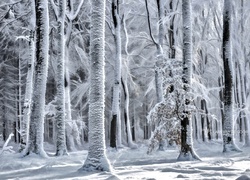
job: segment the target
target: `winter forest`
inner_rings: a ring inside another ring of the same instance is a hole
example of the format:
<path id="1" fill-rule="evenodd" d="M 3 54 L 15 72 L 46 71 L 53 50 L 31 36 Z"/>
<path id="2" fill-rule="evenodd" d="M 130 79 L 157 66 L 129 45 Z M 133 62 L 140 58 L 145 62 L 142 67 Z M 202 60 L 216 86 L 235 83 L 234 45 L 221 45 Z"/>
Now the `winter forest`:
<path id="1" fill-rule="evenodd" d="M 162 180 L 171 179 L 232 179 L 245 180 L 250 179 L 250 16 L 250 1 L 246 0 L 33 0 L 1 0 L 0 5 L 0 179 L 22 179 L 26 180 L 57 179 L 107 179 L 111 180 L 124 179 Z"/>

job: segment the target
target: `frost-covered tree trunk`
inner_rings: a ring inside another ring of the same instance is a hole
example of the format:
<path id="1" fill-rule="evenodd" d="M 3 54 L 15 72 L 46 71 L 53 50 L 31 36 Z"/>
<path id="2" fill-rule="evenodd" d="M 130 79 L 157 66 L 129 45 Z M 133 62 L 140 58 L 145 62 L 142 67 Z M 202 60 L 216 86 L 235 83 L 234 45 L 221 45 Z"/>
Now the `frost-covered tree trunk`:
<path id="1" fill-rule="evenodd" d="M 231 0 L 224 0 L 223 22 L 223 32 L 222 49 L 224 73 L 224 85 L 225 83 L 223 96 L 224 104 L 224 112 L 222 116 L 222 123 L 223 145 L 223 152 L 234 151 L 239 151 L 239 148 L 235 145 L 234 140 L 234 135 L 233 131 L 234 127 L 233 116 L 233 64 L 232 60 L 231 39 L 230 31 L 231 27 L 231 15 L 232 7 Z"/>
<path id="2" fill-rule="evenodd" d="M 64 84 L 65 92 L 65 115 L 66 125 L 65 123 L 66 129 L 66 134 L 67 148 L 70 152 L 71 151 L 75 150 L 75 144 L 73 134 L 73 123 L 71 109 L 71 104 L 70 87 L 70 77 L 68 65 L 69 61 L 69 47 L 66 42 L 65 53 L 65 80 Z"/>
<path id="3" fill-rule="evenodd" d="M 156 73 L 157 74 L 156 78 L 158 91 L 157 94 L 157 102 L 159 102 L 163 101 L 163 76 L 161 67 L 162 67 L 164 59 L 163 54 L 163 50 L 164 34 L 165 33 L 163 19 L 164 21 L 164 9 L 163 0 L 157 0 L 158 15 L 159 23 L 159 32 L 158 37 L 157 52 Z"/>
<path id="4" fill-rule="evenodd" d="M 132 121 L 133 134 L 131 131 L 130 118 L 130 113 L 129 109 L 130 99 L 128 83 L 128 79 L 130 71 L 129 70 L 129 58 L 128 60 L 129 55 L 127 47 L 128 45 L 129 40 L 128 38 L 128 34 L 127 30 L 125 17 L 124 17 L 122 22 L 123 26 L 124 36 L 125 38 L 124 47 L 126 59 L 123 60 L 122 76 L 121 80 L 123 87 L 124 91 L 125 105 L 124 111 L 127 121 L 126 125 L 127 127 L 127 134 L 128 146 L 131 148 L 137 148 L 137 145 L 133 143 L 133 140 L 135 140 L 135 127 L 136 125 L 135 120 L 136 122 L 135 117 Z"/>
<path id="5" fill-rule="evenodd" d="M 157 59 L 156 68 L 157 70 L 155 71 L 157 88 L 158 89 L 157 94 L 157 101 L 158 103 L 163 101 L 163 78 L 162 69 L 161 69 L 164 59 L 163 55 L 163 51 L 164 33 L 165 33 L 164 28 L 164 22 L 163 24 L 164 16 L 164 9 L 163 0 L 157 0 L 158 15 L 159 25 L 158 41 L 157 48 Z M 164 143 L 163 138 L 159 143 L 159 150 L 164 150 Z"/>
<path id="6" fill-rule="evenodd" d="M 116 148 L 118 143 L 118 147 L 121 146 L 121 128 L 120 107 L 120 98 L 121 78 L 121 28 L 121 21 L 119 15 L 119 0 L 113 0 L 112 3 L 112 14 L 115 31 L 115 36 L 114 34 L 115 40 L 116 53 L 115 58 L 114 77 L 113 92 L 112 111 L 112 115 L 110 131 L 110 147 Z"/>
<path id="7" fill-rule="evenodd" d="M 20 120 L 20 131 L 21 135 L 20 140 L 20 151 L 22 151 L 25 147 L 27 143 L 27 138 L 28 138 L 27 134 L 29 134 L 29 127 L 31 106 L 31 102 L 33 86 L 33 74 L 34 70 L 35 54 L 36 49 L 35 48 L 35 32 L 36 20 L 35 5 L 35 1 L 33 0 L 31 0 L 30 4 L 31 12 L 30 28 L 29 43 L 29 49 L 30 53 L 29 55 L 28 66 L 26 82 L 25 93 L 23 109 L 23 117 L 21 122 Z"/>
<path id="8" fill-rule="evenodd" d="M 75 150 L 75 142 L 79 143 L 78 139 L 75 139 L 73 133 L 74 135 L 74 123 L 72 119 L 71 104 L 71 87 L 70 89 L 71 84 L 69 68 L 70 57 L 69 53 L 70 49 L 70 41 L 72 33 L 73 23 L 79 13 L 81 8 L 84 1 L 85 0 L 81 0 L 76 10 L 75 10 L 74 6 L 74 2 L 71 0 L 67 0 L 66 7 L 67 10 L 66 13 L 67 18 L 65 19 L 67 24 L 65 39 L 65 69 L 64 67 L 65 73 L 65 80 L 64 84 L 65 90 L 65 103 L 66 125 L 65 123 L 66 129 L 66 141 L 67 149 L 71 151 Z"/>
<path id="9" fill-rule="evenodd" d="M 56 116 L 57 129 L 56 148 L 56 154 L 57 156 L 61 156 L 67 154 L 66 148 L 65 127 L 65 94 L 64 83 L 65 79 L 64 74 L 64 52 L 65 48 L 64 35 L 64 31 L 65 11 L 66 4 L 65 0 L 60 0 L 59 2 L 58 17 L 58 31 L 59 35 L 58 46 L 57 55 L 56 84 L 57 93 L 56 98 L 56 111 L 57 109 Z"/>
<path id="10" fill-rule="evenodd" d="M 131 148 L 137 148 L 137 145 L 133 143 L 132 135 L 131 130 L 130 120 L 129 113 L 129 93 L 127 79 L 127 75 L 125 74 L 123 74 L 122 83 L 123 88 L 124 92 L 125 106 L 124 112 L 125 120 L 126 130 L 128 145 Z"/>
<path id="11" fill-rule="evenodd" d="M 169 48 L 170 46 L 169 53 L 169 58 L 171 59 L 175 59 L 175 41 L 174 32 L 175 28 L 174 30 L 174 25 L 175 15 L 173 15 L 170 21 L 170 26 L 168 31 L 169 41 Z M 169 4 L 170 10 L 172 14 L 174 12 L 173 5 L 173 0 L 171 0 Z"/>
<path id="12" fill-rule="evenodd" d="M 163 55 L 163 51 L 164 33 L 164 25 L 163 21 L 164 11 L 163 0 L 158 0 L 156 1 L 157 5 L 158 14 L 159 26 L 158 39 L 157 43 L 153 36 L 151 26 L 150 18 L 148 1 L 146 0 L 145 1 L 145 3 L 147 15 L 148 25 L 150 36 L 157 50 L 156 54 L 156 58 L 154 66 L 155 76 L 155 87 L 156 91 L 157 103 L 159 103 L 163 101 L 164 100 L 163 95 L 163 75 L 162 70 L 164 58 Z M 159 149 L 162 150 L 163 150 L 163 148 L 164 142 L 162 141 L 160 142 L 159 143 Z"/>
<path id="13" fill-rule="evenodd" d="M 163 58 L 163 51 L 162 47 L 164 38 L 163 16 L 163 1 L 161 0 L 157 0 L 159 24 L 159 31 L 158 42 L 156 42 L 153 36 L 151 26 L 150 18 L 148 1 L 146 0 L 145 1 L 146 11 L 147 13 L 148 25 L 150 36 L 157 49 L 156 61 L 154 66 L 155 70 L 155 84 L 157 100 L 157 103 L 163 101 L 163 76 L 162 72 Z"/>
<path id="14" fill-rule="evenodd" d="M 242 92 L 241 90 L 242 96 L 242 103 L 243 107 L 241 108 L 244 108 L 243 112 L 243 116 L 245 116 L 244 121 L 244 125 L 245 129 L 244 130 L 243 129 L 244 133 L 245 146 L 250 146 L 250 131 L 249 126 L 250 128 L 249 119 L 248 117 L 247 119 L 247 113 L 245 109 L 246 102 L 247 102 L 246 98 L 247 98 L 246 92 L 246 88 L 248 84 L 247 80 L 248 81 L 246 72 L 247 64 L 249 63 L 246 63 L 246 48 L 243 43 L 244 41 L 244 34 L 245 30 L 244 25 L 244 21 L 245 5 L 244 0 L 241 0 L 241 47 L 243 52 L 243 56 L 245 61 L 243 65 L 240 62 L 240 68 L 239 70 L 241 73 L 240 80 L 241 78 L 241 86 Z M 244 67 L 245 64 L 245 69 Z"/>
<path id="15" fill-rule="evenodd" d="M 243 104 L 242 99 L 243 98 L 242 96 L 244 91 L 245 90 L 241 89 L 241 85 L 242 81 L 241 80 L 241 75 L 242 77 L 240 70 L 241 69 L 240 66 L 241 63 L 235 62 L 235 84 L 234 89 L 235 99 L 235 103 L 237 106 L 237 111 L 236 113 L 237 121 L 239 124 L 239 141 L 242 142 L 243 142 L 243 135 L 244 135 L 243 131 L 244 127 L 244 123 L 245 115 L 243 117 L 243 110 L 241 109 Z"/>
<path id="16" fill-rule="evenodd" d="M 157 54 L 156 71 L 155 70 L 156 78 L 156 86 L 158 90 L 157 93 L 157 102 L 159 102 L 163 101 L 163 76 L 161 67 L 162 67 L 164 59 L 163 54 L 163 45 L 165 32 L 164 29 L 164 22 L 163 24 L 164 16 L 164 6 L 163 4 L 164 0 L 157 0 L 158 15 L 159 25 L 158 43 L 157 46 Z"/>
<path id="17" fill-rule="evenodd" d="M 35 0 L 36 20 L 36 62 L 34 70 L 34 84 L 32 96 L 31 109 L 30 123 L 29 128 L 29 136 L 28 140 L 27 145 L 24 151 L 24 155 L 27 155 L 31 153 L 34 153 L 44 157 L 46 156 L 43 145 L 44 139 L 44 121 L 45 99 L 46 86 L 48 67 L 48 56 L 49 34 L 49 23 L 48 4 L 47 0 Z"/>
<path id="18" fill-rule="evenodd" d="M 70 90 L 71 92 L 70 85 L 69 62 L 70 37 L 71 39 L 73 21 L 76 17 L 82 4 L 83 0 L 81 2 L 78 8 L 76 13 L 74 15 L 74 9 L 72 0 L 66 0 L 66 8 L 65 15 L 68 18 L 64 18 L 65 21 L 67 25 L 65 26 L 66 34 L 64 37 L 65 38 L 64 43 L 65 43 L 64 48 L 65 48 L 64 53 L 64 81 L 65 109 L 65 127 L 66 145 L 68 150 L 70 151 L 74 151 L 75 149 L 75 143 L 73 135 L 73 124 L 71 110 L 71 101 Z M 59 19 L 59 10 L 54 1 L 55 0 L 50 0 L 53 9 L 55 14 L 56 18 Z"/>
<path id="19" fill-rule="evenodd" d="M 191 102 L 190 91 L 191 82 L 192 74 L 192 17 L 191 0 L 183 0 L 182 2 L 182 6 L 183 28 L 183 77 L 182 75 L 183 86 L 185 93 L 185 102 L 184 106 L 183 118 L 181 121 L 181 147 L 180 154 L 178 158 L 178 160 L 192 160 L 194 159 L 199 160 L 199 158 L 194 151 L 193 146 L 192 131 L 192 124 L 191 113 L 189 107 Z"/>
<path id="20" fill-rule="evenodd" d="M 69 59 L 70 39 L 72 31 L 72 24 L 73 19 L 71 19 L 71 16 L 68 16 L 67 21 L 68 19 L 66 32 L 65 49 L 65 80 L 64 84 L 65 90 L 65 110 L 66 118 L 65 116 L 66 124 L 66 140 L 67 148 L 70 152 L 71 151 L 75 150 L 75 146 L 73 134 L 73 123 L 71 111 L 71 108 L 70 83 L 69 64 Z M 67 7 L 69 11 L 69 14 L 72 14 L 73 9 L 72 5 L 71 0 L 68 0 L 67 3 Z"/>
<path id="21" fill-rule="evenodd" d="M 104 123 L 105 93 L 105 74 L 104 69 L 105 61 L 104 63 L 105 42 L 104 38 L 105 30 L 105 1 L 101 0 L 91 0 L 92 7 L 91 22 L 92 26 L 90 38 L 91 38 L 90 51 L 90 82 L 89 109 L 89 146 L 88 155 L 86 160 L 83 166 L 80 170 L 92 171 L 96 170 L 105 171 L 110 171 L 111 167 L 109 162 L 106 156 L 105 143 Z"/>
<path id="22" fill-rule="evenodd" d="M 75 4 L 73 0 L 66 0 L 65 9 L 66 9 L 65 14 L 64 23 L 66 24 L 65 29 L 66 34 L 64 37 L 64 68 L 64 90 L 65 100 L 64 98 L 65 106 L 65 114 L 66 144 L 67 148 L 70 152 L 75 150 L 75 142 L 79 145 L 80 141 L 79 136 L 80 138 L 79 133 L 75 128 L 75 123 L 72 119 L 71 108 L 71 98 L 70 79 L 69 64 L 70 59 L 69 55 L 70 47 L 70 43 L 72 32 L 73 26 L 73 22 L 77 17 L 84 1 L 85 0 L 81 0 L 76 4 L 78 5 L 76 9 L 74 7 Z M 53 9 L 55 14 L 56 18 L 59 19 L 59 10 L 57 6 L 54 1 L 55 0 L 50 0 Z"/>

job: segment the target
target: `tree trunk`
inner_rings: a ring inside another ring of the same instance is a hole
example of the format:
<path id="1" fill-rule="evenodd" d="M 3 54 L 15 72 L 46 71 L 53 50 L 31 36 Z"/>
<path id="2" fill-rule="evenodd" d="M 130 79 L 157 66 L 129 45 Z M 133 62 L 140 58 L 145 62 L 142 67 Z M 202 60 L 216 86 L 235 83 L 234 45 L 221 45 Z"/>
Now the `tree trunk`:
<path id="1" fill-rule="evenodd" d="M 114 77 L 113 94 L 112 109 L 112 113 L 110 139 L 110 147 L 116 148 L 117 147 L 116 142 L 120 147 L 121 145 L 121 128 L 120 107 L 120 98 L 121 78 L 121 33 L 120 35 L 121 27 L 121 23 L 119 15 L 119 0 L 112 0 L 112 14 L 115 31 L 115 35 L 114 36 L 115 40 L 116 54 L 115 58 Z"/>
<path id="2" fill-rule="evenodd" d="M 89 146 L 88 155 L 86 160 L 81 170 L 88 171 L 93 171 L 97 170 L 102 171 L 110 171 L 111 169 L 110 164 L 106 156 L 105 143 L 104 121 L 105 96 L 105 74 L 104 67 L 105 63 L 104 60 L 105 42 L 104 38 L 105 30 L 105 1 L 101 0 L 91 0 L 92 8 L 91 22 L 92 24 L 91 34 L 90 55 L 90 85 L 89 108 Z"/>
<path id="3" fill-rule="evenodd" d="M 205 120 L 205 115 L 204 111 L 205 109 L 204 105 L 204 101 L 202 98 L 201 103 L 201 110 L 203 110 L 203 113 L 201 115 L 201 119 L 202 133 L 202 141 L 205 142 L 206 142 L 207 137 L 206 136 Z"/>
<path id="4" fill-rule="evenodd" d="M 67 12 L 69 15 L 65 20 L 67 25 L 65 39 L 65 65 L 64 69 L 65 73 L 65 79 L 64 83 L 65 91 L 65 112 L 66 116 L 65 118 L 66 138 L 66 144 L 68 151 L 72 151 L 76 150 L 75 143 L 79 143 L 79 142 L 73 135 L 73 131 L 74 123 L 72 119 L 71 104 L 71 83 L 69 71 L 69 66 L 70 58 L 69 60 L 70 38 L 71 40 L 73 22 L 76 18 L 78 13 L 79 13 L 79 8 L 81 7 L 84 0 L 81 0 L 78 8 L 76 11 L 73 5 L 74 5 L 72 0 L 67 0 L 66 2 L 66 6 Z M 79 137 L 78 134 L 77 137 Z"/>
<path id="5" fill-rule="evenodd" d="M 56 100 L 56 118 L 57 128 L 56 149 L 56 156 L 61 156 L 67 154 L 66 146 L 65 127 L 65 94 L 64 83 L 65 79 L 64 74 L 65 76 L 64 63 L 64 59 L 65 55 L 64 50 L 65 50 L 64 33 L 64 28 L 65 14 L 66 4 L 65 0 L 59 0 L 58 27 L 59 38 L 58 43 L 57 59 L 56 80 L 56 87 L 57 91 Z"/>
<path id="6" fill-rule="evenodd" d="M 187 106 L 189 106 L 191 102 L 189 97 L 192 73 L 192 23 L 191 19 L 192 17 L 191 4 L 191 0 L 186 0 L 182 2 L 183 29 L 183 75 L 182 79 L 185 93 L 186 93 L 185 105 L 184 106 L 183 118 L 181 121 L 181 149 L 180 154 L 178 158 L 178 160 L 184 161 L 185 160 L 190 160 L 194 159 L 199 160 L 199 158 L 194 151 L 192 146 L 193 142 L 192 135 L 192 126 L 191 113 Z"/>
<path id="7" fill-rule="evenodd" d="M 125 104 L 124 115 L 125 120 L 126 124 L 126 130 L 128 146 L 131 148 L 137 148 L 136 144 L 133 143 L 132 135 L 131 130 L 129 114 L 129 94 L 127 82 L 127 77 L 123 77 L 125 78 L 122 78 L 122 82 L 124 93 Z M 126 76 L 125 74 L 124 76 Z"/>
<path id="8" fill-rule="evenodd" d="M 71 112 L 71 104 L 70 87 L 70 78 L 68 66 L 69 61 L 69 57 L 68 53 L 69 49 L 69 45 L 66 44 L 65 55 L 65 78 L 64 82 L 65 94 L 65 112 L 66 116 L 65 118 L 66 138 L 66 142 L 67 148 L 69 151 L 73 151 L 76 149 L 75 146 L 74 138 L 72 134 L 73 128 L 73 124 Z"/>
<path id="9" fill-rule="evenodd" d="M 234 127 L 233 116 L 233 66 L 232 57 L 230 29 L 231 29 L 231 8 L 232 10 L 231 0 L 224 0 L 223 24 L 223 42 L 222 46 L 223 54 L 224 79 L 225 82 L 223 98 L 224 100 L 224 113 L 222 117 L 222 122 L 223 144 L 223 152 L 234 151 L 240 151 L 238 147 L 235 145 L 234 140 L 234 135 L 233 131 Z"/>
<path id="10" fill-rule="evenodd" d="M 169 58 L 173 60 L 174 58 L 175 60 L 175 41 L 174 32 L 175 28 L 174 30 L 174 25 L 175 15 L 173 15 L 172 19 L 170 21 L 170 26 L 168 31 L 169 39 L 169 48 L 170 46 L 169 53 Z M 171 13 L 175 12 L 174 11 L 173 6 L 173 0 L 171 0 L 169 4 Z"/>
<path id="11" fill-rule="evenodd" d="M 21 122 L 20 120 L 20 131 L 21 135 L 20 140 L 20 144 L 19 151 L 21 152 L 25 147 L 27 143 L 28 139 L 27 133 L 28 135 L 29 133 L 29 124 L 30 120 L 31 104 L 32 93 L 33 85 L 34 64 L 35 60 L 35 55 L 36 49 L 35 44 L 35 36 L 36 36 L 35 32 L 36 20 L 35 5 L 35 1 L 33 0 L 31 2 L 31 14 L 32 20 L 30 20 L 30 26 L 29 45 L 29 49 L 30 53 L 28 62 L 28 66 L 26 82 L 25 95 L 24 99 L 23 112 L 23 117 Z"/>
<path id="12" fill-rule="evenodd" d="M 32 100 L 31 113 L 30 119 L 31 119 L 29 127 L 30 128 L 29 135 L 28 143 L 24 151 L 24 155 L 29 155 L 30 153 L 34 153 L 44 157 L 47 156 L 44 150 L 43 144 L 44 140 L 44 120 L 45 100 L 46 84 L 47 80 L 48 64 L 48 56 L 49 34 L 49 23 L 48 4 L 47 0 L 37 0 L 35 5 L 36 9 L 36 28 L 37 26 L 36 33 L 36 63 L 34 71 L 34 84 Z"/>
<path id="13" fill-rule="evenodd" d="M 157 60 L 155 66 L 156 66 L 155 75 L 156 79 L 157 95 L 157 103 L 162 101 L 164 100 L 163 95 L 163 78 L 162 69 L 161 69 L 164 62 L 163 48 L 164 38 L 164 33 L 165 33 L 163 20 L 164 18 L 164 0 L 157 0 L 158 15 L 159 25 L 158 42 L 156 46 L 157 48 Z"/>
<path id="14" fill-rule="evenodd" d="M 162 72 L 163 58 L 163 50 L 162 48 L 164 36 L 163 19 L 163 1 L 161 0 L 157 0 L 158 10 L 158 17 L 160 21 L 159 26 L 159 33 L 158 42 L 156 42 L 153 36 L 151 27 L 150 16 L 149 11 L 148 2 L 149 1 L 145 0 L 146 11 L 147 13 L 148 25 L 150 36 L 152 40 L 156 47 L 157 51 L 157 56 L 156 61 L 154 66 L 155 72 L 155 85 L 156 91 L 157 103 L 163 101 L 163 76 Z"/>

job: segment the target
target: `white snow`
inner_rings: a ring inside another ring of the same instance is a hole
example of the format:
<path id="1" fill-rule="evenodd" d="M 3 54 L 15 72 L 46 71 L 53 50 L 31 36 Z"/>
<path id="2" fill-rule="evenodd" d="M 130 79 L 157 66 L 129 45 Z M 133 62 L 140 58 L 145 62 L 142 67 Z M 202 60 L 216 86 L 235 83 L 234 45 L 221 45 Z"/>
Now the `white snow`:
<path id="1" fill-rule="evenodd" d="M 250 178 L 250 147 L 241 147 L 244 151 L 240 153 L 235 152 L 231 153 L 222 153 L 222 142 L 211 141 L 213 142 L 201 143 L 195 142 L 194 145 L 195 150 L 203 161 L 188 161 L 180 162 L 176 160 L 178 155 L 179 155 L 178 148 L 169 148 L 167 147 L 165 151 L 157 151 L 149 155 L 146 154 L 147 146 L 143 144 L 139 145 L 138 149 L 123 148 L 116 151 L 113 149 L 107 149 L 107 155 L 113 167 L 113 171 L 111 173 L 105 172 L 82 172 L 77 170 L 81 167 L 87 156 L 87 150 L 83 150 L 75 152 L 69 153 L 69 156 L 57 157 L 53 156 L 54 152 L 53 146 L 45 143 L 45 149 L 48 153 L 50 157 L 48 158 L 42 158 L 34 154 L 24 158 L 20 158 L 20 154 L 14 153 L 6 152 L 0 156 L 0 180 L 11 179 L 39 180 L 46 179 L 67 179 L 96 180 L 107 179 L 111 180 L 120 179 L 140 179 L 147 180 L 154 179 L 158 180 L 175 179 L 235 179 L 246 179 Z"/>

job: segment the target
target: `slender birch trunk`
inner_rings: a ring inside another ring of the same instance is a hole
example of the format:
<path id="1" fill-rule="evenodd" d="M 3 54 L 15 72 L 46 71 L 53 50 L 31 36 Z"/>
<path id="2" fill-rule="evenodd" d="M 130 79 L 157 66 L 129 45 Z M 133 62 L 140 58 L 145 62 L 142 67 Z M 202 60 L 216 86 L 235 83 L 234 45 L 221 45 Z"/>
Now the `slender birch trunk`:
<path id="1" fill-rule="evenodd" d="M 73 22 L 76 18 L 79 13 L 84 0 L 81 0 L 77 9 L 75 11 L 73 0 L 67 0 L 66 7 L 67 11 L 66 15 L 67 15 L 66 21 L 67 25 L 65 39 L 65 69 L 64 67 L 65 73 L 65 84 L 64 82 L 65 90 L 65 104 L 66 124 L 65 122 L 66 130 L 66 142 L 67 148 L 69 151 L 73 151 L 76 149 L 75 146 L 75 141 L 78 145 L 79 141 L 74 139 L 73 133 L 73 129 L 74 123 L 72 119 L 71 104 L 71 94 L 70 83 L 69 64 L 70 58 L 69 60 L 70 39 L 72 34 Z"/>
<path id="2" fill-rule="evenodd" d="M 157 0 L 158 15 L 159 25 L 158 42 L 156 46 L 157 48 L 157 58 L 155 74 L 156 83 L 157 91 L 157 103 L 162 102 L 164 98 L 163 97 L 163 80 L 162 67 L 164 59 L 163 55 L 163 51 L 164 33 L 165 33 L 163 21 L 164 17 L 164 9 L 163 0 Z"/>
<path id="3" fill-rule="evenodd" d="M 122 82 L 124 90 L 125 100 L 125 112 L 127 121 L 126 126 L 127 124 L 127 132 L 128 146 L 131 148 L 137 148 L 137 145 L 132 141 L 135 140 L 135 126 L 136 122 L 135 118 L 133 118 L 132 123 L 132 128 L 133 132 L 131 132 L 130 117 L 129 105 L 130 103 L 130 98 L 128 84 L 129 65 L 129 61 L 128 56 L 129 58 L 128 47 L 128 33 L 126 28 L 126 24 L 125 15 L 122 22 L 124 34 L 125 38 L 124 47 L 126 59 L 123 62 L 123 66 L 122 71 L 123 69 L 122 78 Z"/>
<path id="4" fill-rule="evenodd" d="M 163 95 L 163 76 L 161 68 L 158 67 L 161 67 L 164 61 L 163 49 L 164 37 L 165 32 L 164 27 L 163 21 L 164 17 L 164 9 L 163 0 L 157 0 L 158 15 L 159 25 L 158 41 L 157 48 L 157 61 L 156 66 L 158 70 L 155 71 L 157 88 L 158 89 L 157 96 L 157 103 L 161 102 L 164 100 Z M 158 150 L 164 150 L 164 143 L 163 139 L 159 141 L 159 146 Z"/>
<path id="5" fill-rule="evenodd" d="M 64 83 L 65 79 L 64 74 L 64 60 L 65 56 L 64 52 L 65 48 L 64 35 L 64 28 L 65 14 L 66 4 L 65 0 L 61 0 L 59 1 L 58 22 L 58 26 L 59 38 L 58 42 L 57 61 L 56 80 L 57 84 L 56 86 L 57 90 L 56 101 L 56 111 L 57 109 L 56 116 L 57 129 L 56 150 L 56 154 L 57 156 L 61 156 L 67 154 L 66 146 L 65 127 L 65 94 Z"/>
<path id="6" fill-rule="evenodd" d="M 124 92 L 125 106 L 124 112 L 126 123 L 125 122 L 126 128 L 126 130 L 128 146 L 133 149 L 136 149 L 137 147 L 137 145 L 133 143 L 131 128 L 130 122 L 129 111 L 129 93 L 127 81 L 127 75 L 124 74 L 122 80 L 122 84 Z"/>

